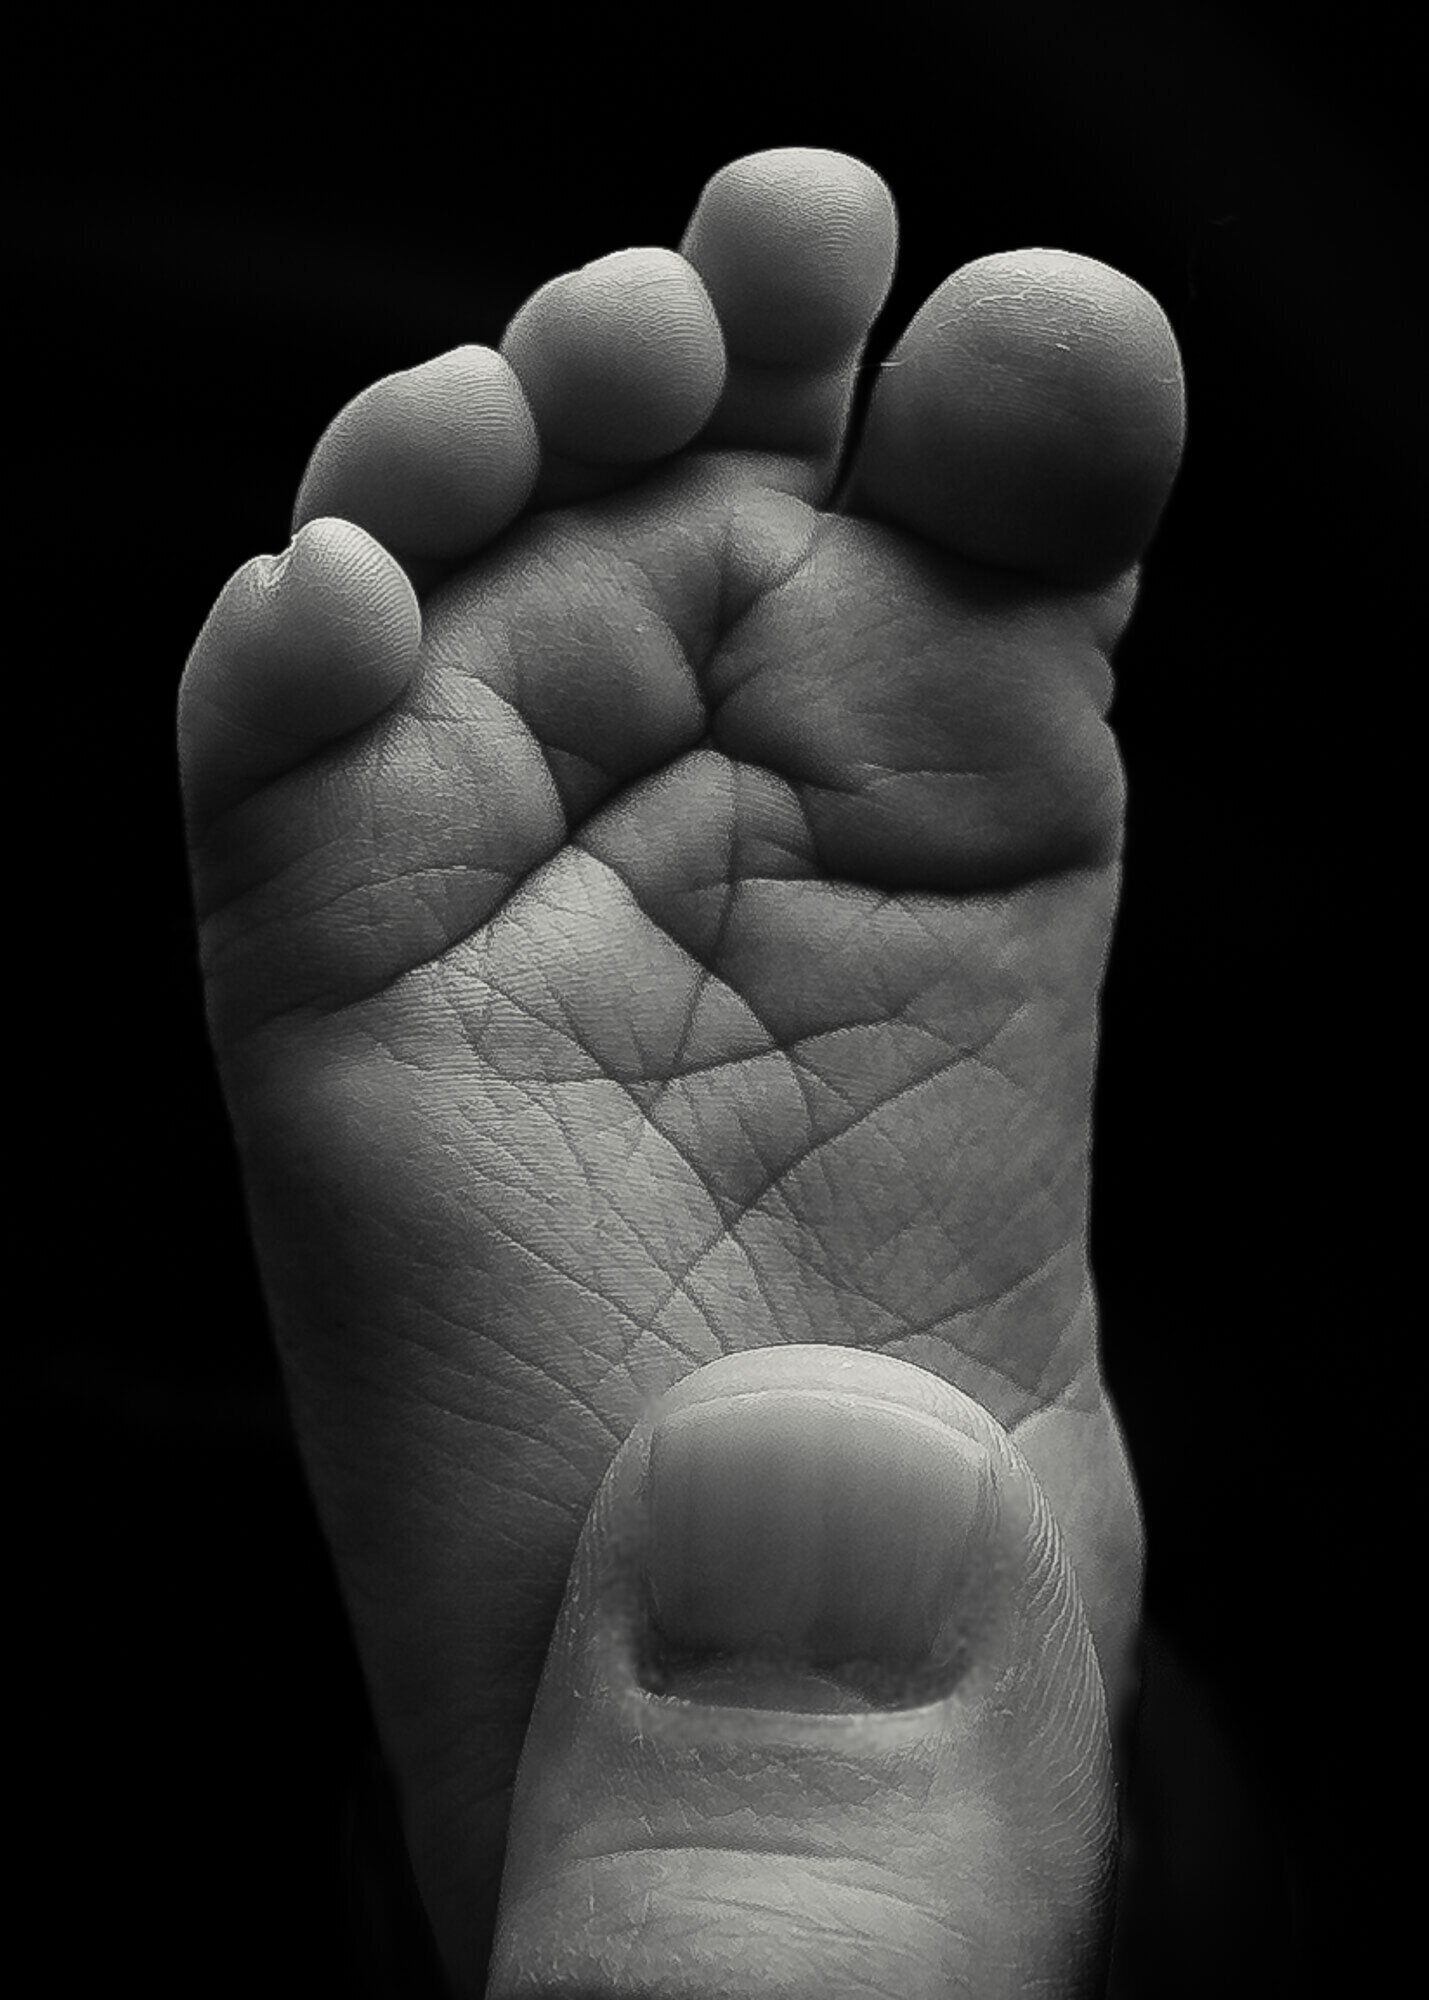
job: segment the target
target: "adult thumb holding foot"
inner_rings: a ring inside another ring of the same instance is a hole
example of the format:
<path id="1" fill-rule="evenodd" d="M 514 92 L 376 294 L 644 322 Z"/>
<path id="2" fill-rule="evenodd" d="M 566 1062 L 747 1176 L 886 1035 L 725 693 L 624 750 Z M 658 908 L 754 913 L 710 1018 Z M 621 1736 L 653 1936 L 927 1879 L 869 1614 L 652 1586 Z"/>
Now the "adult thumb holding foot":
<path id="1" fill-rule="evenodd" d="M 1112 1761 L 1101 1679 L 1076 1583 L 1044 1495 L 1008 1436 L 976 1402 L 922 1368 L 845 1348 L 803 1345 L 732 1355 L 698 1370 L 654 1404 L 615 1457 L 585 1523 L 527 1735 L 513 1802 L 488 2000 L 930 2000 L 1102 1992 L 1114 1906 L 1116 1823 Z"/>

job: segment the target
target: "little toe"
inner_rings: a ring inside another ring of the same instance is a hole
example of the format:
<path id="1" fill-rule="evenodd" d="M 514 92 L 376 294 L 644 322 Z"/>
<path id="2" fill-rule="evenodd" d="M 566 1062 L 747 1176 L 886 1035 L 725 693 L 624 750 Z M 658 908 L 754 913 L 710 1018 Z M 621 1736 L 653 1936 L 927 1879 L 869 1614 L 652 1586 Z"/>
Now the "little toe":
<path id="1" fill-rule="evenodd" d="M 635 248 L 613 253 L 546 283 L 521 307 L 502 336 L 501 352 L 519 379 L 540 434 L 541 471 L 533 502 L 538 506 L 589 498 L 624 483 L 630 475 L 683 448 L 703 429 L 719 398 L 725 375 L 724 349 L 714 309 L 697 275 L 683 258 L 666 248 Z"/>
<path id="2" fill-rule="evenodd" d="M 281 557 L 260 556 L 245 564 L 226 584 L 192 648 L 180 686 L 178 728 L 185 810 L 193 838 L 231 807 L 317 751 L 377 716 L 403 692 L 416 668 L 422 619 L 410 582 L 394 559 L 363 530 L 344 520 L 318 519 L 302 530 Z"/>
<path id="3" fill-rule="evenodd" d="M 718 314 L 728 358 L 728 375 L 718 408 L 700 440 L 701 446 L 759 452 L 791 461 L 773 481 L 814 502 L 825 499 L 841 453 L 862 350 L 892 282 L 897 246 L 897 219 L 889 188 L 871 168 L 849 155 L 816 148 L 779 148 L 747 156 L 724 167 L 704 188 L 680 248 L 701 278 Z"/>
<path id="4" fill-rule="evenodd" d="M 1148 546 L 1176 475 L 1184 436 L 1184 386 L 1176 341 L 1162 308 L 1141 286 L 1113 268 L 1090 258 L 1046 248 L 983 257 L 956 272 L 924 303 L 880 373 L 840 508 L 902 526 L 964 557 L 1055 581 L 1090 586 L 1124 575 Z"/>
<path id="5" fill-rule="evenodd" d="M 344 407 L 319 440 L 305 473 L 294 509 L 294 531 L 322 516 L 348 519 L 366 530 L 401 562 L 416 589 L 426 589 L 455 564 L 466 560 L 507 526 L 529 501 L 536 481 L 539 455 L 535 426 L 519 382 L 502 356 L 487 346 L 465 345 L 372 384 Z"/>

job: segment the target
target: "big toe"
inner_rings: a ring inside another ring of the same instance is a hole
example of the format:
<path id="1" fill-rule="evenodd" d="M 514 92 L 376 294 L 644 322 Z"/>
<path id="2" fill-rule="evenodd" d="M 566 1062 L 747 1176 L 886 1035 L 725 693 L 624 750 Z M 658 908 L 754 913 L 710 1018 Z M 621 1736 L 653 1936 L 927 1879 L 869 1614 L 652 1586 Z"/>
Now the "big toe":
<path id="1" fill-rule="evenodd" d="M 914 1996 L 1100 1991 L 1114 1871 L 1115 1811 L 1102 1685 L 1075 1580 L 1045 1498 L 1021 1455 L 984 1409 L 945 1381 L 899 1360 L 825 1345 L 795 1345 L 724 1357 L 689 1376 L 656 1405 L 618 1454 L 586 1522 L 516 1780 L 491 1994 L 744 1996 L 864 1991 Z"/>
<path id="2" fill-rule="evenodd" d="M 1177 344 L 1164 312 L 1149 292 L 1110 266 L 1074 253 L 1034 248 L 980 258 L 951 275 L 918 311 L 879 375 L 842 507 L 902 526 L 965 557 L 1059 581 L 1094 585 L 1118 576 L 1138 561 L 1150 540 L 1177 473 L 1184 435 L 1184 385 Z"/>

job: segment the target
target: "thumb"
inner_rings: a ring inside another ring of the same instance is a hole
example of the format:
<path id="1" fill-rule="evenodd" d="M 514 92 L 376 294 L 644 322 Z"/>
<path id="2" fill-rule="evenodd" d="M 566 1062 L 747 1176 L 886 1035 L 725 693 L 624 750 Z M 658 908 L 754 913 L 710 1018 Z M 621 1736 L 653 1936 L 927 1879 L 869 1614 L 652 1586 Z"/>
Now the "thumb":
<path id="1" fill-rule="evenodd" d="M 581 1536 L 530 1724 L 515 1789 L 488 2000 L 560 1995 L 583 2000 L 832 2000 L 875 1995 L 914 2000 L 1101 1991 L 1115 1888 L 1115 1803 L 1103 1691 L 1079 1593 L 1046 1501 L 1023 1458 L 986 1410 L 943 1380 L 906 1363 L 839 1347 L 800 1345 L 733 1355 L 697 1370 L 652 1406 L 611 1463 Z"/>

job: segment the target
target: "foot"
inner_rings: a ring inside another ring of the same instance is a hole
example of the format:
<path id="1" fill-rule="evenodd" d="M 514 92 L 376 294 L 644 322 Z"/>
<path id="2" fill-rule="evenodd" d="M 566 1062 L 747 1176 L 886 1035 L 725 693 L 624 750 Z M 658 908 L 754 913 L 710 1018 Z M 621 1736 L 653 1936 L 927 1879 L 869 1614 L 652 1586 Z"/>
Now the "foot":
<path id="1" fill-rule="evenodd" d="M 1181 447 L 1180 364 L 1162 312 L 1136 284 L 1090 259 L 1039 249 L 982 259 L 946 280 L 884 364 L 851 455 L 847 433 L 860 358 L 893 274 L 896 219 L 883 182 L 846 155 L 793 148 L 736 161 L 706 186 L 680 250 L 622 250 L 538 290 L 493 349 L 467 346 L 374 386 L 340 414 L 314 451 L 285 556 L 255 558 L 228 583 L 189 657 L 180 703 L 181 754 L 208 1009 L 298 1432 L 399 1786 L 417 1873 L 450 1965 L 482 1957 L 522 1738 L 582 1521 L 614 1454 L 655 1397 L 718 1357 L 792 1342 L 870 1350 L 945 1378 L 1007 1431 L 1048 1497 L 1076 1576 L 1114 1720 L 1133 1690 L 1142 1528 L 1121 1435 L 1101 1381 L 1087 1254 L 1087 1168 L 1097 997 L 1116 901 L 1123 801 L 1108 668 Z"/>

